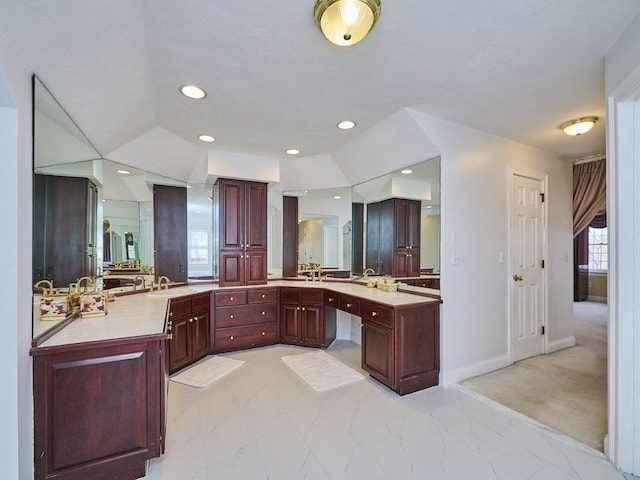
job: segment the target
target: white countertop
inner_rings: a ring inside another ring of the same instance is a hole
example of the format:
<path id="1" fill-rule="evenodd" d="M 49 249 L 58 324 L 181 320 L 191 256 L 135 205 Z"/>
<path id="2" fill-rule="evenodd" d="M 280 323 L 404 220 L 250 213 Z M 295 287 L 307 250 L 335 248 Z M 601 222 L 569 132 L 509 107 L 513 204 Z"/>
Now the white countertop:
<path id="1" fill-rule="evenodd" d="M 108 303 L 108 313 L 105 317 L 78 318 L 41 344 L 37 348 L 43 348 L 71 344 L 159 334 L 163 333 L 168 300 L 175 297 L 209 291 L 221 291 L 240 288 L 246 289 L 287 286 L 305 288 L 323 288 L 327 290 L 356 296 L 362 299 L 377 302 L 394 307 L 430 303 L 439 300 L 431 298 L 400 292 L 391 293 L 348 282 L 330 281 L 321 282 L 280 280 L 273 280 L 264 285 L 240 287 L 221 287 L 212 283 L 194 283 L 187 286 L 152 292 L 148 293 L 144 292 L 116 297 L 116 301 Z M 424 292 L 428 292 L 437 295 L 439 291 L 415 287 Z"/>

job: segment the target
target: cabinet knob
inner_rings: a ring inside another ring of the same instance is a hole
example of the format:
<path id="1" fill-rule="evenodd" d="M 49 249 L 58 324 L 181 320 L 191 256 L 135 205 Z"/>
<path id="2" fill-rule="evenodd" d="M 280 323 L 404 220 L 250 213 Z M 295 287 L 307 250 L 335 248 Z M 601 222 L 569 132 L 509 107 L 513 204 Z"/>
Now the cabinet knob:
<path id="1" fill-rule="evenodd" d="M 302 310 L 304 311 L 307 309 L 304 307 L 302 307 Z"/>
<path id="2" fill-rule="evenodd" d="M 265 332 L 263 330 L 261 333 L 262 336 L 265 336 Z"/>
<path id="3" fill-rule="evenodd" d="M 261 313 L 263 316 L 267 314 L 265 313 L 267 312 L 263 311 Z"/>
<path id="4" fill-rule="evenodd" d="M 234 299 L 234 297 L 232 296 L 228 298 L 230 299 L 228 300 L 233 301 Z"/>
<path id="5" fill-rule="evenodd" d="M 230 314 L 229 317 L 231 319 L 235 318 L 234 317 L 234 314 Z"/>
<path id="6" fill-rule="evenodd" d="M 295 308 L 297 309 L 295 310 L 298 310 L 299 312 L 300 308 L 299 306 Z"/>
<path id="7" fill-rule="evenodd" d="M 168 340 L 172 340 L 173 338 L 173 334 L 168 334 L 167 337 Z"/>
<path id="8" fill-rule="evenodd" d="M 173 317 L 173 313 L 171 311 L 169 314 L 169 317 Z"/>
<path id="9" fill-rule="evenodd" d="M 190 324 L 191 323 L 193 322 L 193 318 L 189 318 L 188 320 Z"/>
<path id="10" fill-rule="evenodd" d="M 333 298 L 329 298 L 328 302 L 329 300 L 329 304 L 330 303 L 334 302 L 335 299 Z"/>
<path id="11" fill-rule="evenodd" d="M 266 295 L 264 294 L 262 294 L 261 297 L 261 298 L 265 299 L 263 298 L 266 298 Z"/>
<path id="12" fill-rule="evenodd" d="M 230 336 L 230 340 L 234 340 L 234 336 Z"/>
<path id="13" fill-rule="evenodd" d="M 375 311 L 374 310 L 371 314 L 373 318 L 374 317 L 377 316 L 377 312 Z"/>
<path id="14" fill-rule="evenodd" d="M 198 317 L 196 315 L 193 319 L 194 321 L 198 321 Z"/>
<path id="15" fill-rule="evenodd" d="M 348 303 L 346 305 L 347 308 L 351 308 L 353 305 L 354 304 Z"/>

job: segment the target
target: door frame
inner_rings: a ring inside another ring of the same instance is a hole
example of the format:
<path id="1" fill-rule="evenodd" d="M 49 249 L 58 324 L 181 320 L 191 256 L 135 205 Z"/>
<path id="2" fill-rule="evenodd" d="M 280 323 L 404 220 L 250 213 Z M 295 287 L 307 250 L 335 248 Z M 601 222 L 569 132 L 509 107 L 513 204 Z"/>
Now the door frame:
<path id="1" fill-rule="evenodd" d="M 512 278 L 513 274 L 512 265 L 513 252 L 512 247 L 513 182 L 514 176 L 525 176 L 542 182 L 545 199 L 542 205 L 543 216 L 542 229 L 542 257 L 546 260 L 548 256 L 548 209 L 549 199 L 548 174 L 540 171 L 509 165 L 507 169 L 507 238 L 507 277 L 506 288 L 507 308 L 506 312 L 508 364 L 514 363 L 513 356 L 512 325 Z M 542 313 L 542 324 L 545 328 L 545 333 L 542 337 L 542 354 L 547 354 L 549 346 L 548 335 L 548 268 L 543 268 L 541 277 L 543 282 L 542 289 L 543 300 Z"/>

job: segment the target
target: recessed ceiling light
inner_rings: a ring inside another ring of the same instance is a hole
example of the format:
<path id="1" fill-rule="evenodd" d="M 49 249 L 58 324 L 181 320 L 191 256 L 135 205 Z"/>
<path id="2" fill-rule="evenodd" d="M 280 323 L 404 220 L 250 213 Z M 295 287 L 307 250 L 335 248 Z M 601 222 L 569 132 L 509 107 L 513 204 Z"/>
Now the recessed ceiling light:
<path id="1" fill-rule="evenodd" d="M 204 142 L 206 142 L 210 143 L 215 141 L 215 139 L 214 137 L 210 135 L 203 134 L 198 136 L 198 139 Z"/>
<path id="2" fill-rule="evenodd" d="M 207 93 L 201 88 L 195 85 L 182 85 L 179 90 L 182 94 L 190 98 L 195 99 L 202 99 L 206 97 Z"/>
<path id="3" fill-rule="evenodd" d="M 117 170 L 117 174 L 118 173 L 125 175 L 128 175 L 132 172 L 125 170 Z"/>
<path id="4" fill-rule="evenodd" d="M 335 195 L 334 197 L 333 195 L 333 199 L 339 199 L 343 198 L 339 195 Z"/>
<path id="5" fill-rule="evenodd" d="M 356 124 L 355 123 L 355 122 L 349 120 L 345 120 L 338 123 L 337 126 L 340 129 L 346 130 L 354 128 Z"/>
<path id="6" fill-rule="evenodd" d="M 410 169 L 403 169 L 405 170 L 401 170 L 401 174 L 405 174 L 406 175 L 413 173 L 414 172 Z"/>
<path id="7" fill-rule="evenodd" d="M 426 207 L 427 209 L 431 209 L 433 207 L 431 205 L 427 205 Z"/>
<path id="8" fill-rule="evenodd" d="M 289 149 L 285 152 L 289 155 L 298 155 L 300 152 L 300 150 L 296 149 Z"/>

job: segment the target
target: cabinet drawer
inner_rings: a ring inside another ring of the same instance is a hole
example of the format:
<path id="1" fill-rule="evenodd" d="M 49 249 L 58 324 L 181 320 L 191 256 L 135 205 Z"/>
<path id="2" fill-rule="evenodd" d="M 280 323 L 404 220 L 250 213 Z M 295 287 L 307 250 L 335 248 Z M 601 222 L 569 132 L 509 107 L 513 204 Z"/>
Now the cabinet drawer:
<path id="1" fill-rule="evenodd" d="M 321 305 L 323 300 L 322 290 L 318 289 L 301 289 L 301 303 L 304 305 L 312 304 L 316 304 Z"/>
<path id="2" fill-rule="evenodd" d="M 170 301 L 170 307 L 169 309 L 172 317 L 176 317 L 186 315 L 190 315 L 192 310 L 191 295 L 186 297 L 182 297 L 172 298 Z"/>
<path id="3" fill-rule="evenodd" d="M 192 296 L 192 308 L 193 312 L 197 312 L 210 311 L 211 305 L 211 296 L 210 291 L 206 293 L 198 294 Z"/>
<path id="4" fill-rule="evenodd" d="M 324 304 L 335 308 L 339 308 L 340 306 L 340 300 L 341 294 L 336 292 L 328 291 L 326 291 L 324 297 Z"/>
<path id="5" fill-rule="evenodd" d="M 255 303 L 262 303 L 277 302 L 277 289 L 258 289 L 254 290 L 248 290 L 248 303 L 252 304 Z"/>
<path id="6" fill-rule="evenodd" d="M 234 306 L 220 307 L 216 308 L 214 323 L 216 328 L 221 328 L 239 326 L 261 323 L 277 322 L 277 308 L 275 304 L 271 305 L 264 304 L 262 305 L 258 304 L 256 305 Z"/>
<path id="7" fill-rule="evenodd" d="M 215 302 L 216 307 L 221 306 L 237 305 L 241 305 L 246 304 L 247 294 L 246 290 L 242 290 L 238 291 L 217 292 L 214 294 Z"/>
<path id="8" fill-rule="evenodd" d="M 259 345 L 265 345 L 279 342 L 277 323 L 262 324 L 216 329 L 215 334 L 215 351 L 227 351 L 248 348 Z"/>
<path id="9" fill-rule="evenodd" d="M 360 300 L 358 298 L 343 294 L 340 296 L 339 309 L 344 311 L 357 316 L 360 316 L 361 308 Z"/>
<path id="10" fill-rule="evenodd" d="M 361 317 L 364 319 L 371 320 L 384 326 L 392 327 L 393 317 L 393 309 L 379 304 L 365 301 L 361 301 Z"/>

